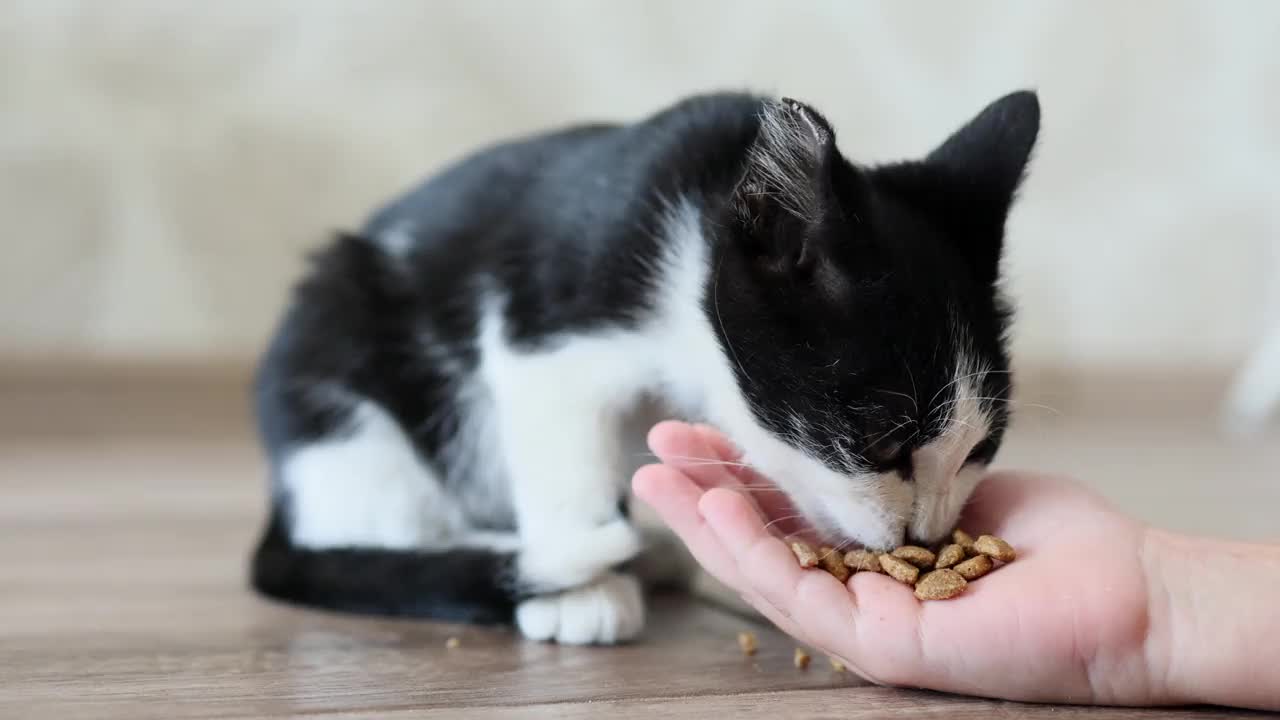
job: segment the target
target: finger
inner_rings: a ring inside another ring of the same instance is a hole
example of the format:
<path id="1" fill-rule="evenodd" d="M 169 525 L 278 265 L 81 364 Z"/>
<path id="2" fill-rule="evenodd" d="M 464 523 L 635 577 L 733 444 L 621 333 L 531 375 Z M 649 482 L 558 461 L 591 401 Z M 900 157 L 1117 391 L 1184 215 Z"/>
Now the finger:
<path id="1" fill-rule="evenodd" d="M 916 639 L 919 605 L 910 589 L 886 576 L 874 573 L 856 574 L 846 587 L 824 571 L 801 569 L 786 544 L 765 532 L 747 506 L 735 494 L 714 489 L 705 493 L 698 506 L 713 532 L 720 538 L 721 546 L 734 556 L 737 569 L 749 589 L 771 605 L 805 636 L 817 640 L 817 645 L 843 658 L 860 676 L 880 682 L 891 676 L 897 683 L 921 677 L 919 644 Z"/>
<path id="2" fill-rule="evenodd" d="M 726 466 L 728 470 L 743 482 L 749 484 L 760 482 L 771 484 L 768 480 L 758 473 L 749 463 L 744 462 L 744 453 L 725 436 L 712 426 L 704 424 L 695 424 L 691 426 L 693 431 L 715 455 L 719 459 L 734 464 Z"/>
<path id="3" fill-rule="evenodd" d="M 698 563 L 721 582 L 738 592 L 748 604 L 785 632 L 806 642 L 811 643 L 801 628 L 787 618 L 767 601 L 747 587 L 737 572 L 732 557 L 728 554 L 697 511 L 697 501 L 703 491 L 674 469 L 660 465 L 650 465 L 639 469 L 633 480 L 633 490 L 639 498 L 652 506 L 689 549 Z"/>
<path id="4" fill-rule="evenodd" d="M 664 465 L 648 465 L 638 469 L 633 478 L 633 490 L 638 497 L 652 507 L 666 525 L 672 529 L 704 569 L 722 582 L 741 593 L 745 592 L 744 584 L 736 571 L 736 564 L 698 512 L 698 503 L 704 491 L 678 470 Z"/>
<path id="5" fill-rule="evenodd" d="M 742 484 L 732 470 L 736 461 L 726 459 L 691 425 L 675 421 L 665 421 L 654 426 L 649 432 L 648 443 L 652 451 L 665 463 L 682 471 L 703 488 L 719 487 L 736 487 Z"/>
<path id="6" fill-rule="evenodd" d="M 747 493 L 762 515 L 777 522 L 773 529 L 779 534 L 804 536 L 808 541 L 814 541 L 811 529 L 799 516 L 790 499 L 775 483 L 757 472 L 747 464 L 742 463 L 742 453 L 730 440 L 713 427 L 703 424 L 693 424 L 691 429 L 719 459 L 738 464 L 725 466 L 725 470 L 739 480 L 741 490 Z M 720 487 L 732 487 L 723 483 Z"/>
<path id="7" fill-rule="evenodd" d="M 693 429 L 713 451 L 721 459 L 731 461 L 739 461 L 743 455 L 742 451 L 717 429 L 709 425 L 700 423 L 691 425 Z"/>
<path id="8" fill-rule="evenodd" d="M 763 613 L 768 606 L 770 619 L 781 625 L 785 621 L 786 613 L 775 607 L 768 600 L 744 582 L 732 555 L 708 525 L 699 510 L 699 501 L 705 493 L 679 471 L 664 465 L 651 465 L 640 468 L 633 480 L 633 489 L 638 497 L 651 505 L 687 546 L 700 564 L 719 580 L 737 591 Z M 735 495 L 744 505 L 746 500 Z M 760 523 L 758 514 L 754 519 Z"/>
<path id="9" fill-rule="evenodd" d="M 795 617 L 802 604 L 806 610 L 815 605 L 828 605 L 841 609 L 848 617 L 854 610 L 851 596 L 846 588 L 833 577 L 823 571 L 807 571 L 799 567 L 794 555 L 784 542 L 768 532 L 756 511 L 737 494 L 721 490 L 709 490 L 700 500 L 699 509 L 706 522 L 727 552 L 732 555 L 738 572 L 750 588 L 789 617 Z"/>
<path id="10" fill-rule="evenodd" d="M 822 644 L 808 635 L 804 628 L 792 619 L 782 615 L 778 609 L 757 594 L 748 592 L 742 594 L 742 598 L 757 612 L 776 627 L 799 643 L 826 651 Z"/>
<path id="11" fill-rule="evenodd" d="M 639 469 L 633 480 L 633 489 L 638 497 L 652 506 L 690 550 L 700 565 L 719 580 L 739 593 L 745 602 L 781 630 L 801 642 L 813 646 L 818 646 L 802 627 L 787 617 L 757 593 L 745 586 L 737 572 L 733 561 L 697 511 L 697 501 L 704 492 L 669 466 L 651 465 Z"/>

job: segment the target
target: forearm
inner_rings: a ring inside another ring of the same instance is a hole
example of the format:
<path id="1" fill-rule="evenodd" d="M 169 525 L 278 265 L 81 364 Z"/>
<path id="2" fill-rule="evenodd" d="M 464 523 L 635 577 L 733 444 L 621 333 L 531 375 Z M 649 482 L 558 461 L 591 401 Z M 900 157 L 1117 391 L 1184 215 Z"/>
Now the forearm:
<path id="1" fill-rule="evenodd" d="M 1237 543 L 1152 531 L 1147 546 L 1146 566 L 1151 606 L 1148 654 L 1157 677 L 1151 679 L 1175 701 L 1280 710 L 1280 546 Z"/>

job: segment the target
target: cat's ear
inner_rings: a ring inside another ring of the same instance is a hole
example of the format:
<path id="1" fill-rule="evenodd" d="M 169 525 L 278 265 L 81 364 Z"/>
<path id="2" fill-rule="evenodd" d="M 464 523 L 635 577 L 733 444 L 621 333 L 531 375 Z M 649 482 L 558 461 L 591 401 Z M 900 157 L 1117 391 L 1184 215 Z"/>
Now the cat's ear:
<path id="1" fill-rule="evenodd" d="M 1031 91 L 1019 91 L 998 99 L 990 104 L 927 156 L 926 163 L 945 172 L 956 180 L 967 185 L 967 189 L 990 194 L 993 200 L 1004 198 L 1006 209 L 1022 179 L 1039 131 L 1040 123 L 1040 109 L 1037 95 Z"/>
<path id="2" fill-rule="evenodd" d="M 821 223 L 830 211 L 833 200 L 833 169 L 839 158 L 834 132 L 827 120 L 809 105 L 784 97 L 781 101 L 765 103 L 761 113 L 757 135 L 749 150 L 744 174 L 734 191 L 732 201 L 736 216 L 763 256 L 777 260 L 779 270 L 802 262 L 806 256 L 805 239 L 813 234 L 808 229 Z"/>
<path id="3" fill-rule="evenodd" d="M 913 198 L 923 207 L 930 208 L 937 220 L 950 229 L 953 241 L 970 263 L 976 277 L 982 282 L 993 282 L 998 275 L 1006 219 L 1025 172 L 1039 131 L 1040 107 L 1035 92 L 1019 91 L 994 101 L 928 155 L 922 163 L 913 164 L 924 182 L 916 184 Z"/>

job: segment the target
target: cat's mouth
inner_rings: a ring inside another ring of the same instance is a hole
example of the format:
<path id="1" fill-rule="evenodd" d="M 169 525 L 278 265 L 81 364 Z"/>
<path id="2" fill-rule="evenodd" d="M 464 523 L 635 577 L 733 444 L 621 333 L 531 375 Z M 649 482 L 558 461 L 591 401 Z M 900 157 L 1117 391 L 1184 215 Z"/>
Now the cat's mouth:
<path id="1" fill-rule="evenodd" d="M 821 509 L 811 513 L 805 513 L 799 510 L 794 503 L 786 502 L 788 509 L 785 514 L 771 515 L 766 525 L 773 533 L 787 540 L 801 540 L 817 548 L 830 548 L 842 552 L 854 550 L 878 549 L 870 546 L 860 538 L 849 534 L 841 524 Z"/>

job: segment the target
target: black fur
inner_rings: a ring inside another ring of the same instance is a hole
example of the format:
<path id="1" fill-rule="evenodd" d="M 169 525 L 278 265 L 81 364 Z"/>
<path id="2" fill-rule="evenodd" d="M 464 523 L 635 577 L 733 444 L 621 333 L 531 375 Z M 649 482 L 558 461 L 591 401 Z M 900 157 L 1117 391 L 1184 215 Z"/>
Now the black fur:
<path id="1" fill-rule="evenodd" d="M 393 552 L 372 548 L 352 548 L 317 551 L 294 547 L 288 538 L 283 518 L 274 512 L 253 559 L 251 583 L 260 591 L 278 599 L 333 610 L 385 616 L 415 616 L 481 624 L 510 623 L 516 593 L 512 593 L 513 555 L 463 548 L 432 552 Z"/>
<path id="2" fill-rule="evenodd" d="M 293 446 L 342 431 L 351 409 L 340 396 L 315 390 L 334 386 L 380 403 L 411 436 L 421 460 L 462 496 L 468 479 L 450 475 L 441 454 L 460 427 L 451 373 L 476 367 L 479 306 L 488 288 L 500 288 L 511 299 L 504 319 L 512 342 L 533 348 L 559 334 L 635 325 L 651 311 L 665 202 L 691 197 L 702 210 L 715 274 L 704 307 L 735 360 L 740 385 L 758 419 L 780 436 L 793 435 L 792 414 L 804 418 L 808 442 L 849 452 L 831 455 L 833 465 L 900 467 L 906 451 L 936 435 L 945 419 L 946 386 L 955 373 L 954 335 L 959 325 L 974 357 L 993 369 L 982 395 L 1005 399 L 1009 391 L 1004 334 L 1009 314 L 996 289 L 1004 220 L 1039 126 L 1035 95 L 1020 92 L 995 103 L 925 160 L 872 169 L 853 165 L 836 148 L 834 131 L 815 110 L 793 102 L 791 120 L 812 133 L 802 169 L 816 194 L 813 216 L 798 216 L 770 198 L 775 189 L 747 163 L 767 101 L 745 94 L 693 97 L 638 124 L 585 126 L 503 144 L 465 158 L 376 213 L 359 234 L 342 236 L 316 255 L 260 367 L 255 392 L 261 435 L 275 469 Z M 265 594 L 290 601 L 351 611 L 503 621 L 519 596 L 509 554 L 478 552 L 405 553 L 368 548 L 311 552 L 288 542 L 289 502 L 277 479 L 271 521 L 253 561 L 252 584 Z M 510 507 L 474 508 L 468 520 L 477 528 L 514 530 Z M 405 227 L 413 236 L 405 257 L 392 259 L 374 240 Z M 984 461 L 997 449 L 1005 404 L 996 402 L 997 430 L 980 449 Z M 885 432 L 903 415 L 915 417 L 919 434 Z M 432 344 L 431 359 L 423 357 L 423 334 Z"/>

